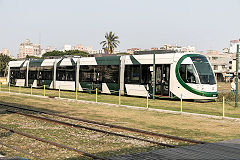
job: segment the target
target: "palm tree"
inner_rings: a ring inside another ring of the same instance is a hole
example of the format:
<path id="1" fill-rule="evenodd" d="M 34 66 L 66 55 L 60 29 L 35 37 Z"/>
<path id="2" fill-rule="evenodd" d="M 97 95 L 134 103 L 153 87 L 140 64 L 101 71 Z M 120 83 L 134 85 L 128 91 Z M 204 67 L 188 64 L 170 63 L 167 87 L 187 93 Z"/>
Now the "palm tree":
<path id="1" fill-rule="evenodd" d="M 112 54 L 114 50 L 114 48 L 118 48 L 116 47 L 120 44 L 119 37 L 115 35 L 111 30 L 108 34 L 108 31 L 105 35 L 106 40 L 101 42 L 100 44 L 103 45 L 103 50 L 104 48 L 105 53 L 110 54 Z"/>

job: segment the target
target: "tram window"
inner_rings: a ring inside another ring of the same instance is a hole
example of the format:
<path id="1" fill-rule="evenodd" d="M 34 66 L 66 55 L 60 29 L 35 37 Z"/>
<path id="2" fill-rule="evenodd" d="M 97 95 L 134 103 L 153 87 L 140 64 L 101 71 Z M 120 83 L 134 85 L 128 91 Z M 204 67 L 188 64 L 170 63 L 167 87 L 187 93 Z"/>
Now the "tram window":
<path id="1" fill-rule="evenodd" d="M 199 76 L 201 84 L 216 84 L 215 77 L 211 67 L 206 57 L 191 57 L 192 60 L 195 66 Z M 215 70 L 215 67 L 214 68 Z"/>
<path id="2" fill-rule="evenodd" d="M 11 67 L 10 70 L 11 71 L 10 74 L 10 78 L 15 79 L 25 79 L 26 75 L 26 68 Z"/>
<path id="3" fill-rule="evenodd" d="M 140 65 L 126 65 L 125 68 L 125 83 L 130 84 L 139 84 L 140 82 Z"/>
<path id="4" fill-rule="evenodd" d="M 53 75 L 52 75 L 53 74 L 51 70 L 45 70 L 41 72 L 42 73 L 41 77 L 42 77 L 41 79 L 43 79 L 43 80 L 52 80 L 53 79 Z M 40 79 L 40 77 L 39 78 Z M 39 75 L 40 76 L 40 75 Z"/>
<path id="5" fill-rule="evenodd" d="M 182 64 L 181 65 L 179 71 L 180 75 L 182 79 L 185 83 L 193 83 L 198 84 L 199 82 L 192 64 L 186 64 L 188 65 Z"/>
<path id="6" fill-rule="evenodd" d="M 142 74 L 141 79 L 141 84 L 146 84 L 151 83 L 152 78 L 150 69 L 150 65 L 142 65 L 141 68 L 141 76 Z"/>
<path id="7" fill-rule="evenodd" d="M 104 68 L 105 70 L 104 66 L 97 66 L 93 65 L 95 66 L 80 66 L 80 76 L 79 78 L 80 82 L 102 82 L 103 80 L 103 78 Z"/>
<path id="8" fill-rule="evenodd" d="M 79 75 L 80 82 L 92 82 L 94 78 L 94 67 L 92 66 L 80 66 L 80 77 Z"/>
<path id="9" fill-rule="evenodd" d="M 37 77 L 38 71 L 29 71 L 29 79 L 37 79 Z"/>
<path id="10" fill-rule="evenodd" d="M 103 76 L 103 82 L 106 83 L 118 83 L 119 79 L 119 66 L 117 65 L 108 65 L 106 66 L 102 66 Z"/>
<path id="11" fill-rule="evenodd" d="M 19 68 L 11 68 L 11 75 L 10 73 L 11 78 L 18 79 L 25 79 L 26 77 L 26 70 L 23 70 Z"/>
<path id="12" fill-rule="evenodd" d="M 75 67 L 73 66 L 67 66 L 65 67 L 58 67 L 57 70 L 57 75 L 56 79 L 60 81 L 75 81 Z"/>

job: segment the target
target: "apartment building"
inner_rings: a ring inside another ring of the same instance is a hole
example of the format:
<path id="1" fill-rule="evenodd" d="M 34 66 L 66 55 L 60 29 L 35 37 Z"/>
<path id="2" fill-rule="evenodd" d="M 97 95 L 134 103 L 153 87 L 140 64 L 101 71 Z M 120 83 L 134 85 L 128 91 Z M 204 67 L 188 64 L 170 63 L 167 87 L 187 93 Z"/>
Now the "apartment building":
<path id="1" fill-rule="evenodd" d="M 19 48 L 19 52 L 17 56 L 18 59 L 21 59 L 26 58 L 27 54 L 29 56 L 35 56 L 40 57 L 41 55 L 41 48 L 40 44 L 35 44 L 31 43 L 29 39 L 26 39 L 25 42 L 21 43 Z"/>
<path id="2" fill-rule="evenodd" d="M 170 50 L 178 52 L 195 52 L 195 47 L 189 46 L 185 46 L 171 45 L 165 44 L 164 46 L 159 49 L 168 50 Z"/>
<path id="3" fill-rule="evenodd" d="M 202 54 L 207 57 L 211 64 L 213 71 L 215 74 L 217 81 L 221 82 L 228 81 L 234 77 L 234 74 L 236 70 L 234 67 L 234 66 L 236 59 L 234 59 L 234 55 L 233 54 L 223 53 L 225 54 L 220 54 L 219 52 L 210 50 L 207 54 Z"/>

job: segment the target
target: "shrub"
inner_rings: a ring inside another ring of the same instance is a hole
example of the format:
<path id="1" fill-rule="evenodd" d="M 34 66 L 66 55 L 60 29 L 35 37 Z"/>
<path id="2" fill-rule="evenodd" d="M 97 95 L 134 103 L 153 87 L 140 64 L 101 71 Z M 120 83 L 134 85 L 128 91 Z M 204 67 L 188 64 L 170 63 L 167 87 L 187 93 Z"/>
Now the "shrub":
<path id="1" fill-rule="evenodd" d="M 231 102 L 235 101 L 235 94 L 232 92 L 220 92 L 218 95 L 218 97 L 216 101 L 221 102 L 222 102 L 223 98 L 224 95 L 224 97 L 226 102 Z M 240 100 L 240 95 L 238 95 L 238 99 Z"/>

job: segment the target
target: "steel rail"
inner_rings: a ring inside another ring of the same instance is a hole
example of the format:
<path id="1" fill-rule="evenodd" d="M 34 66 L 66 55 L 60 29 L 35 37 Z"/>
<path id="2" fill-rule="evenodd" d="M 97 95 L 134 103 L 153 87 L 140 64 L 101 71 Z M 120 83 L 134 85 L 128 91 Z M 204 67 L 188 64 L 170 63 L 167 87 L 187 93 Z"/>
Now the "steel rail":
<path id="1" fill-rule="evenodd" d="M 24 151 L 18 148 L 10 146 L 10 145 L 5 144 L 1 142 L 0 141 L 0 145 L 4 146 L 11 149 L 19 152 L 30 156 L 40 160 L 43 160 L 41 158 L 34 155 L 30 153 Z M 1 159 L 1 158 L 0 157 L 0 159 Z"/>
<path id="2" fill-rule="evenodd" d="M 150 143 L 159 145 L 172 148 L 175 148 L 176 146 L 163 143 L 150 140 L 148 140 L 141 138 L 130 136 L 126 135 L 113 132 L 111 132 L 103 130 L 90 127 L 88 127 L 80 125 L 70 123 L 66 122 L 62 122 L 62 121 L 55 120 L 48 118 L 41 117 L 33 115 L 17 112 L 16 111 L 6 110 L 7 112 L 19 114 L 24 116 L 31 117 L 33 118 L 42 120 L 51 122 L 62 125 L 69 126 L 67 127 L 82 128 L 88 130 L 94 131 L 96 132 L 100 132 L 105 134 L 109 134 L 111 135 L 123 137 L 125 138 L 129 138 Z"/>
<path id="3" fill-rule="evenodd" d="M 188 142 L 192 143 L 201 144 L 205 144 L 206 142 L 185 138 L 174 136 L 153 132 L 137 129 L 121 126 L 111 124 L 100 122 L 89 120 L 78 118 L 62 115 L 49 112 L 44 111 L 40 111 L 32 109 L 30 109 L 19 107 L 7 104 L 0 103 L 0 105 L 1 105 L 14 108 L 30 111 L 46 114 L 60 117 L 70 119 L 84 122 L 94 124 L 105 126 L 118 129 L 121 129 L 137 133 L 140 133 L 148 135 L 163 137 L 176 140 Z"/>
<path id="4" fill-rule="evenodd" d="M 28 134 L 15 130 L 8 128 L 2 126 L 2 124 L 0 124 L 0 128 L 6 130 L 7 130 L 14 133 L 27 137 L 33 139 L 46 143 L 62 148 L 69 150 L 75 151 L 76 152 L 82 155 L 93 158 L 93 159 L 106 160 L 105 158 L 102 158 L 92 154 L 84 152 L 80 150 L 64 145 L 54 142 L 49 141 L 38 137 L 36 137 L 32 135 Z"/>

